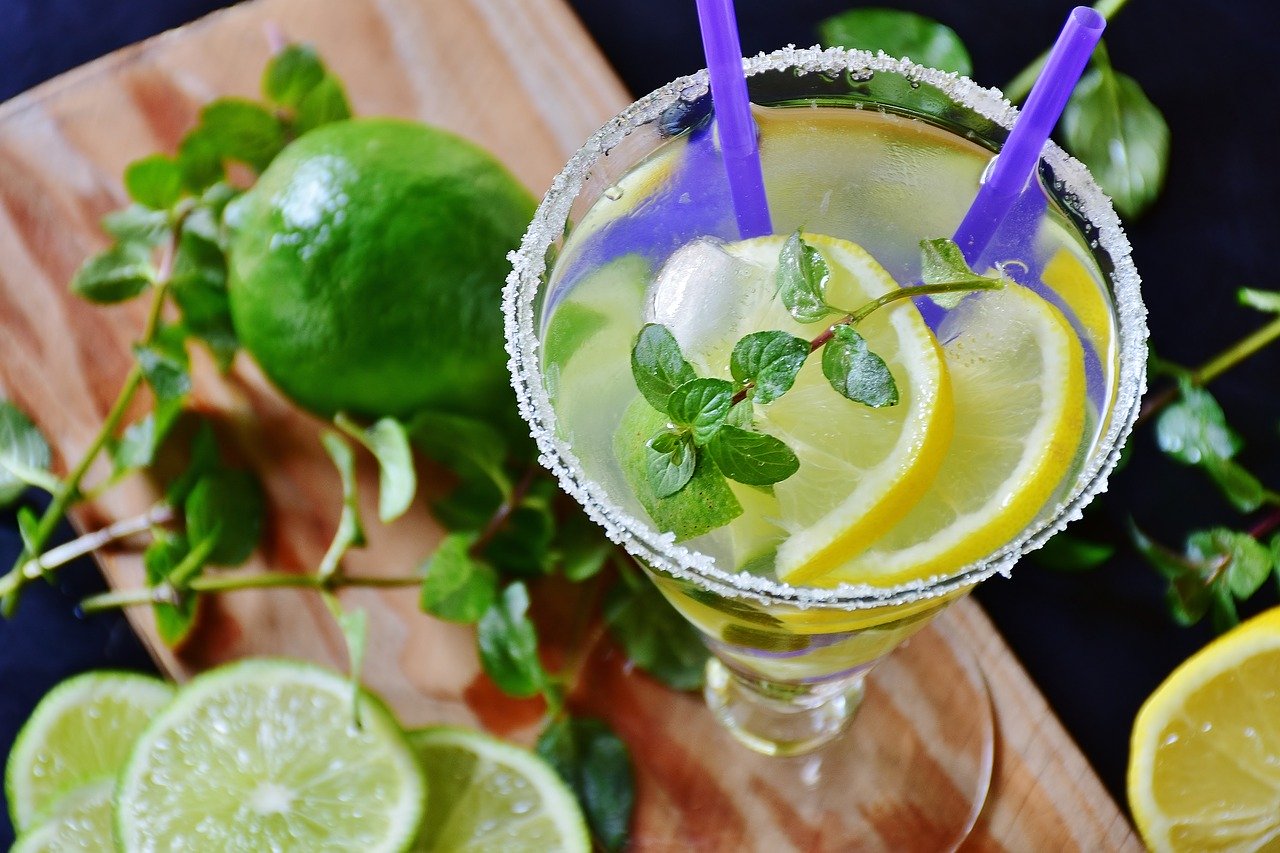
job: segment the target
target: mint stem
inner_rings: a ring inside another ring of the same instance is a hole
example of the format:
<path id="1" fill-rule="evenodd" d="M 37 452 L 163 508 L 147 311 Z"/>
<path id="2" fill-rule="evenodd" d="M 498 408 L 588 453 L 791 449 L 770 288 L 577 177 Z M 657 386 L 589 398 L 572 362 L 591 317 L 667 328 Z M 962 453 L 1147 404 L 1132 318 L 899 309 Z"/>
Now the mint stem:
<path id="1" fill-rule="evenodd" d="M 489 543 L 505 526 L 511 515 L 518 507 L 532 485 L 539 470 L 536 466 L 531 466 L 512 490 L 510 494 L 497 509 L 469 549 L 469 554 L 473 557 L 479 557 Z"/>
<path id="2" fill-rule="evenodd" d="M 38 559 L 30 559 L 22 566 L 22 572 L 30 579 L 35 579 L 45 571 L 59 567 L 73 560 L 88 554 L 112 542 L 130 537 L 156 526 L 172 522 L 175 516 L 173 508 L 164 502 L 159 502 L 142 514 L 115 522 L 104 528 L 91 532 L 44 552 Z"/>

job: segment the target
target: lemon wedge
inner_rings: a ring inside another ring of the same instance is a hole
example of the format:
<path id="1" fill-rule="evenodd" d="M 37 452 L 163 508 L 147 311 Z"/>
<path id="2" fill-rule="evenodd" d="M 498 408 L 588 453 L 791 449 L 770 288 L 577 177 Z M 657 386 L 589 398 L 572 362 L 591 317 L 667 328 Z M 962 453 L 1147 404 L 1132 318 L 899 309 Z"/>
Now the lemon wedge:
<path id="1" fill-rule="evenodd" d="M 1214 641 L 1176 669 L 1140 709 L 1133 730 L 1127 787 L 1133 817 L 1146 843 L 1153 851 L 1280 850 L 1280 706 L 1280 607 L 1257 616 Z"/>
<path id="2" fill-rule="evenodd" d="M 948 573 L 998 550 L 1035 519 L 1071 469 L 1081 439 L 1086 407 L 1082 348 L 1073 330 L 1057 309 L 1027 288 L 1010 283 L 1004 289 L 970 297 L 947 318 L 939 332 L 953 391 L 955 423 L 952 444 L 930 488 L 922 493 L 916 484 L 904 481 L 892 489 L 899 504 L 918 497 L 908 514 L 859 554 L 840 562 L 838 550 L 794 549 L 789 541 L 778 551 L 778 573 L 786 582 L 831 585 L 841 582 L 887 585 Z M 863 527 L 856 503 L 848 506 L 851 526 Z"/>

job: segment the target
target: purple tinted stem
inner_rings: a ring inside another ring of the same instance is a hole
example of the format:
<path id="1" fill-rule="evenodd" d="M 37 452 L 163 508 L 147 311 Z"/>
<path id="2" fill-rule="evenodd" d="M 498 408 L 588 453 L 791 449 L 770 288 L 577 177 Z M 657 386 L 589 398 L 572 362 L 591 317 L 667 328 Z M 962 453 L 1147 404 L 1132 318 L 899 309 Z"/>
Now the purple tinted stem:
<path id="1" fill-rule="evenodd" d="M 722 155 L 740 235 L 744 239 L 773 233 L 761 167 L 755 125 L 751 113 L 742 61 L 742 56 L 732 0 L 696 0 L 702 38 L 711 84 L 712 96 Z"/>
<path id="2" fill-rule="evenodd" d="M 1058 120 L 1106 25 L 1105 19 L 1094 9 L 1082 6 L 1072 10 L 1007 140 L 996 159 L 987 181 L 981 186 L 971 207 L 953 237 L 969 264 L 976 264 L 1034 173 L 1043 147 Z"/>

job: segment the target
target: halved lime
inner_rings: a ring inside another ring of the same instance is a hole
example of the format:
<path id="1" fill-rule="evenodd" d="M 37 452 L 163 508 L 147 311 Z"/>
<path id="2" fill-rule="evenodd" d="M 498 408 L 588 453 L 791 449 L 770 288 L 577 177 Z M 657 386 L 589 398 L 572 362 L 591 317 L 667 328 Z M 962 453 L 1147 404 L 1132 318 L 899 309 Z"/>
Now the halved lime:
<path id="1" fill-rule="evenodd" d="M 591 849 L 586 823 L 574 795 L 551 767 L 536 755 L 500 740 L 472 730 L 442 726 L 411 731 L 407 734 L 426 772 L 431 796 L 414 851 L 503 851 L 509 853 L 552 851 L 587 851 Z"/>
<path id="2" fill-rule="evenodd" d="M 112 818 L 112 797 L 115 786 L 115 778 L 111 776 L 86 784 L 63 796 L 47 819 L 24 832 L 17 840 L 10 853 L 69 853 L 73 851 L 99 851 L 111 848 Z"/>
<path id="3" fill-rule="evenodd" d="M 14 826 L 20 834 L 48 814 L 63 795 L 91 781 L 119 773 L 137 737 L 156 713 L 172 700 L 173 687 L 152 677 L 122 672 L 94 672 L 73 677 L 54 688 L 42 699 L 17 737 L 6 766 L 5 789 Z"/>
<path id="4" fill-rule="evenodd" d="M 222 667 L 195 678 L 142 734 L 121 775 L 116 803 L 116 837 L 125 850 L 400 851 L 410 843 L 421 820 L 425 791 L 421 768 L 392 713 L 370 693 L 360 695 L 358 726 L 353 717 L 351 684 L 330 670 L 294 661 L 257 659 Z"/>

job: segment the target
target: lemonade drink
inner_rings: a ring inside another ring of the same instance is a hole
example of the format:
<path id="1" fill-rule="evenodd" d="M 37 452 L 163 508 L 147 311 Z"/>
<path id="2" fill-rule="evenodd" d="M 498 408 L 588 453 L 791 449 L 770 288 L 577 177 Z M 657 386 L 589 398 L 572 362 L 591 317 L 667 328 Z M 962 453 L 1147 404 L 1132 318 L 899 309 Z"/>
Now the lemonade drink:
<path id="1" fill-rule="evenodd" d="M 921 281 L 921 240 L 949 236 L 968 208 L 1006 129 L 990 118 L 999 102 L 947 77 L 886 60 L 838 52 L 807 53 L 806 73 L 784 67 L 796 52 L 758 59 L 763 73 L 751 80 L 770 210 L 777 237 L 740 242 L 701 92 L 680 82 L 638 104 L 582 153 L 572 203 L 542 208 L 568 225 L 567 235 L 543 234 L 555 261 L 522 306 L 537 352 L 512 344 L 516 362 L 536 371 L 537 387 L 516 382 L 543 448 L 566 485 L 643 564 L 664 594 L 703 634 L 717 658 L 709 671 L 708 699 L 737 736 L 764 752 L 800 752 L 834 735 L 852 711 L 865 671 L 951 601 L 1043 539 L 1101 485 L 1119 438 L 1130 426 L 1141 377 L 1141 319 L 1116 311 L 1117 280 L 1137 299 L 1126 250 L 1095 222 L 1113 216 L 1078 164 L 1047 164 L 975 269 L 1000 265 L 1011 284 L 999 294 L 973 296 L 953 312 L 903 301 L 857 326 L 886 360 L 902 395 L 897 406 L 872 409 L 839 397 L 824 380 L 817 353 L 804 365 L 787 395 L 755 409 L 757 429 L 784 439 L 800 459 L 797 473 L 767 489 L 723 480 L 723 488 L 693 488 L 660 502 L 644 492 L 644 440 L 667 419 L 640 399 L 630 352 L 646 322 L 666 325 L 699 376 L 729 378 L 729 353 L 741 335 L 772 328 L 815 339 L 834 319 L 805 324 L 789 317 L 776 298 L 777 255 L 786 235 L 800 229 L 832 266 L 833 303 L 849 311 L 888 288 Z M 1038 407 L 1053 411 L 1004 436 L 999 411 Z M 1020 329 L 1031 344 L 1013 346 Z"/>

